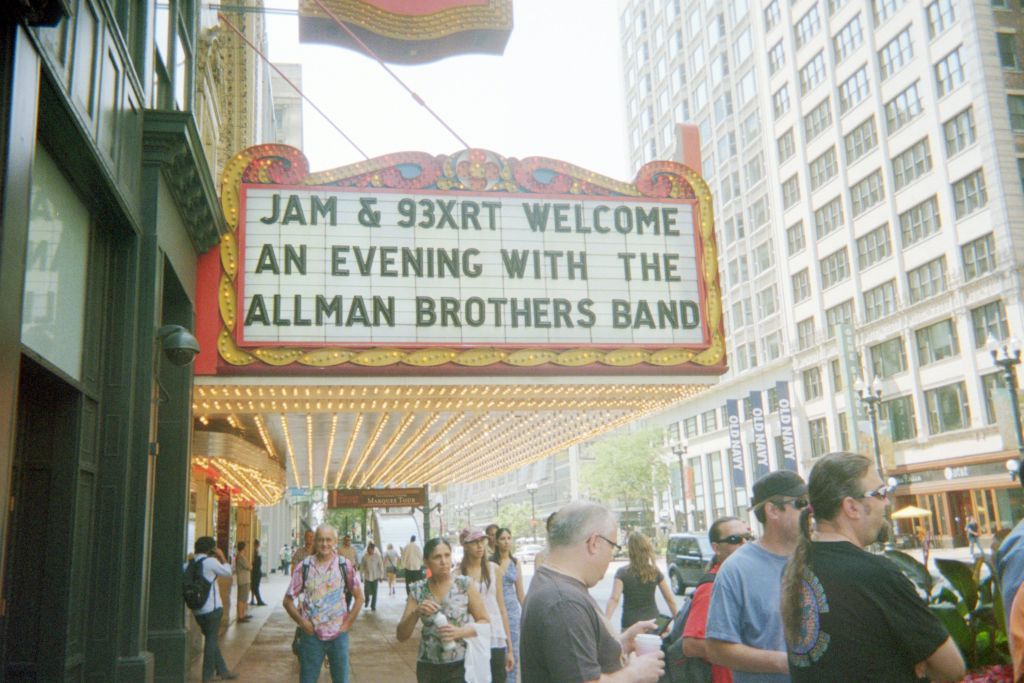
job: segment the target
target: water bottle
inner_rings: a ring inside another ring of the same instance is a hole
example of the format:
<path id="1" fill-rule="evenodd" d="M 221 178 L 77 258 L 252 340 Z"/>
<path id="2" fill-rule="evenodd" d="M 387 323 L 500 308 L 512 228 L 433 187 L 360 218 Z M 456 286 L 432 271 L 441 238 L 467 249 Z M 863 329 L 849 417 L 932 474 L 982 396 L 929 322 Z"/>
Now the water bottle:
<path id="1" fill-rule="evenodd" d="M 440 628 L 449 624 L 447 617 L 440 611 L 434 614 L 433 619 L 433 623 L 436 628 Z M 454 641 L 442 641 L 442 646 L 445 651 L 453 649 L 456 645 Z"/>

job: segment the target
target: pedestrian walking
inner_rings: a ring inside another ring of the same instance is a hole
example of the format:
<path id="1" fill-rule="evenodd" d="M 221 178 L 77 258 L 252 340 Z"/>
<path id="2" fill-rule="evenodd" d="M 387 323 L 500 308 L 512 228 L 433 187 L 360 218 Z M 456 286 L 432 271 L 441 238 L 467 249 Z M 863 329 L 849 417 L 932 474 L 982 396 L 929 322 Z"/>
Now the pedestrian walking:
<path id="1" fill-rule="evenodd" d="M 286 543 L 282 545 L 280 553 L 280 563 L 279 572 L 286 573 L 289 571 L 291 559 L 292 551 L 290 544 Z"/>
<path id="2" fill-rule="evenodd" d="M 790 682 L 785 640 L 779 610 L 782 573 L 798 542 L 800 511 L 807 506 L 805 481 L 793 471 L 779 470 L 763 476 L 753 486 L 752 508 L 757 519 L 763 525 L 764 533 L 758 542 L 743 544 L 716 573 L 706 627 L 706 651 L 711 662 L 731 669 L 735 683 L 786 683 Z"/>
<path id="3" fill-rule="evenodd" d="M 400 564 L 404 574 L 407 595 L 410 594 L 411 585 L 423 578 L 423 553 L 416 541 L 416 535 L 410 537 L 410 542 L 403 548 L 400 560 Z"/>
<path id="4" fill-rule="evenodd" d="M 342 539 L 342 543 L 337 549 L 338 555 L 346 559 L 351 567 L 355 568 L 359 567 L 357 549 L 351 545 L 351 535 L 345 534 Z M 347 587 L 345 593 L 346 607 L 351 608 L 353 599 L 353 595 Z"/>
<path id="5" fill-rule="evenodd" d="M 316 683 L 325 658 L 328 659 L 332 683 L 348 683 L 349 633 L 362 607 L 364 599 L 359 577 L 352 566 L 336 552 L 338 537 L 334 527 L 326 524 L 318 527 L 314 536 L 315 553 L 301 561 L 292 574 L 291 581 L 283 601 L 284 608 L 301 630 L 299 641 L 300 683 Z M 348 609 L 345 600 L 346 585 L 354 596 L 352 610 Z"/>
<path id="6" fill-rule="evenodd" d="M 245 541 L 238 541 L 236 545 L 235 571 L 237 583 L 236 606 L 237 622 L 243 623 L 251 620 L 251 616 L 247 615 L 247 608 L 250 590 L 252 566 L 247 557 L 247 545 Z"/>
<path id="7" fill-rule="evenodd" d="M 260 592 L 260 586 L 263 574 L 262 567 L 262 556 L 260 553 L 260 539 L 255 539 L 253 543 L 253 551 L 251 581 L 251 594 L 250 605 L 261 606 L 267 605 L 262 599 Z"/>
<path id="8" fill-rule="evenodd" d="M 442 538 L 434 538 L 427 542 L 425 549 L 427 567 L 430 571 L 430 578 L 418 581 L 407 587 L 409 593 L 404 613 L 396 629 L 397 641 L 404 642 L 412 636 L 418 620 L 422 625 L 416 668 L 417 683 L 463 683 L 465 676 L 466 639 L 476 637 L 477 633 L 474 623 L 488 623 L 488 616 L 481 597 L 467 576 L 454 576 L 450 544 Z"/>
<path id="9" fill-rule="evenodd" d="M 292 553 L 291 563 L 291 570 L 293 574 L 295 569 L 305 558 L 315 554 L 314 543 L 314 532 L 308 529 L 304 534 L 304 546 L 296 550 Z"/>
<path id="10" fill-rule="evenodd" d="M 515 662 L 512 652 L 507 646 L 508 618 L 505 606 L 501 572 L 497 564 L 489 560 L 487 553 L 486 535 L 478 529 L 464 529 L 460 534 L 459 540 L 463 548 L 463 558 L 458 569 L 458 573 L 471 579 L 477 591 L 482 597 L 490 625 L 490 680 L 497 683 L 505 679 L 508 672 L 514 668 Z"/>
<path id="11" fill-rule="evenodd" d="M 485 527 L 484 532 L 487 542 L 487 551 L 486 553 L 489 558 L 496 550 L 496 541 L 499 525 L 492 522 Z"/>
<path id="12" fill-rule="evenodd" d="M 972 558 L 984 555 L 980 543 L 980 530 L 979 525 L 973 516 L 968 516 L 966 520 L 965 530 L 969 543 L 969 548 Z"/>
<path id="13" fill-rule="evenodd" d="M 220 624 L 224 614 L 223 603 L 220 597 L 217 582 L 217 578 L 229 578 L 232 574 L 232 569 L 220 548 L 216 546 L 215 540 L 209 536 L 203 536 L 195 540 L 193 557 L 183 565 L 183 570 L 187 568 L 190 562 L 197 562 L 201 564 L 204 578 L 211 584 L 207 599 L 201 607 L 191 610 L 204 638 L 204 646 L 202 668 L 202 679 L 204 683 L 212 681 L 215 674 L 222 680 L 230 680 L 238 678 L 237 674 L 229 670 L 221 654 L 218 641 Z"/>
<path id="14" fill-rule="evenodd" d="M 385 576 L 384 564 L 382 556 L 377 550 L 374 542 L 369 542 L 359 566 L 360 571 L 365 587 L 365 603 L 371 611 L 376 611 L 378 584 Z"/>
<path id="15" fill-rule="evenodd" d="M 708 680 L 712 683 L 733 683 L 732 672 L 726 667 L 710 663 L 706 648 L 706 628 L 713 584 L 715 578 L 723 562 L 752 538 L 747 524 L 736 517 L 723 517 L 716 520 L 709 529 L 708 536 L 715 554 L 708 572 L 699 582 L 692 595 L 690 605 L 682 635 L 682 655 L 692 660 L 699 660 L 703 663 L 696 665 L 706 670 L 703 680 Z M 672 670 L 674 663 L 671 651 L 667 656 L 667 668 Z M 696 666 L 684 660 L 683 666 L 692 667 Z"/>
<path id="16" fill-rule="evenodd" d="M 514 665 L 511 671 L 507 671 L 507 683 L 516 683 L 520 659 L 520 636 L 522 605 L 525 599 L 521 568 L 518 561 L 512 553 L 512 537 L 510 529 L 502 528 L 498 530 L 496 543 L 497 551 L 491 558 L 494 563 L 498 565 L 501 575 L 505 608 L 508 619 L 509 635 L 508 641 L 513 657 Z"/>
<path id="17" fill-rule="evenodd" d="M 912 683 L 923 677 L 933 681 L 960 681 L 966 670 L 958 647 L 909 581 L 890 559 L 867 552 L 865 547 L 879 540 L 886 528 L 885 510 L 890 492 L 869 458 L 853 453 L 832 453 L 819 460 L 810 473 L 808 491 L 810 505 L 800 513 L 800 539 L 783 576 L 782 611 L 791 677 L 795 683 L 815 683 L 821 681 Z M 812 542 L 810 516 L 814 516 L 816 531 Z"/>
<path id="18" fill-rule="evenodd" d="M 618 680 L 636 683 L 655 683 L 664 671 L 663 654 L 660 649 L 626 659 L 622 656 L 635 652 L 637 635 L 654 628 L 654 621 L 639 621 L 617 637 L 612 634 L 606 619 L 588 590 L 603 579 L 615 550 L 619 548 L 617 519 L 606 506 L 590 502 L 574 502 L 558 510 L 549 530 L 549 553 L 545 564 L 534 573 L 524 606 L 521 637 L 522 683 L 579 683 L 583 681 Z"/>
<path id="19" fill-rule="evenodd" d="M 620 627 L 624 630 L 638 621 L 654 619 L 660 615 L 655 595 L 656 588 L 660 590 L 673 616 L 676 611 L 676 603 L 667 580 L 657 566 L 653 547 L 649 539 L 640 532 L 634 532 L 629 535 L 627 543 L 629 563 L 616 571 L 613 583 L 613 590 L 606 607 L 606 618 L 611 619 L 621 599 L 623 603 Z"/>
<path id="20" fill-rule="evenodd" d="M 396 591 L 395 586 L 398 570 L 398 566 L 400 562 L 400 555 L 391 543 L 388 543 L 384 556 L 385 567 L 389 590 L 389 595 L 395 595 Z"/>

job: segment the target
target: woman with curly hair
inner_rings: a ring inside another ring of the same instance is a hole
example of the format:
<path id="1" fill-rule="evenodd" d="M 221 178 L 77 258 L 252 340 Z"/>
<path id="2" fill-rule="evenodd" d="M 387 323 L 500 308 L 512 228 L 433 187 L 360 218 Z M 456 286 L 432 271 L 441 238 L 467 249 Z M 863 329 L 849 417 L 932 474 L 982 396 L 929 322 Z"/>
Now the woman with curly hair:
<path id="1" fill-rule="evenodd" d="M 621 625 L 623 631 L 638 621 L 656 618 L 659 614 L 655 596 L 655 589 L 660 588 L 673 616 L 676 611 L 676 604 L 667 580 L 656 565 L 654 550 L 650 540 L 640 532 L 634 532 L 629 536 L 628 545 L 629 564 L 617 570 L 614 580 L 613 591 L 606 608 L 606 616 L 610 620 L 622 598 L 623 602 Z"/>

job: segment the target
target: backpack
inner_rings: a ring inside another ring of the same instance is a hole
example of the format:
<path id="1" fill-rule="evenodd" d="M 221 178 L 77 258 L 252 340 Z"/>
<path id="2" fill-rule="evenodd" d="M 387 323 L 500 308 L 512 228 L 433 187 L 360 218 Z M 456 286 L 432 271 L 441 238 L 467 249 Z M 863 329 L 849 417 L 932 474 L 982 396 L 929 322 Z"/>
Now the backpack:
<path id="1" fill-rule="evenodd" d="M 212 585 L 210 581 L 205 578 L 203 571 L 203 560 L 208 559 L 204 558 L 190 560 L 183 573 L 182 593 L 185 604 L 191 609 L 195 610 L 203 607 L 207 601 Z"/>
<path id="2" fill-rule="evenodd" d="M 692 605 L 692 595 L 684 597 L 684 601 L 673 620 L 671 629 L 668 636 L 664 638 L 662 649 L 665 654 L 665 671 L 658 683 L 711 683 L 711 665 L 703 659 L 688 657 L 683 654 L 683 633 Z M 716 574 L 708 572 L 700 579 L 695 588 L 714 582 Z"/>
<path id="3" fill-rule="evenodd" d="M 350 593 L 350 573 L 352 570 L 344 556 L 338 555 L 338 564 L 344 585 L 344 590 L 346 594 Z M 301 638 L 303 633 L 302 628 L 297 626 L 293 637 L 292 646 L 292 651 L 295 656 L 300 656 L 300 648 Z M 301 562 L 302 572 L 302 581 L 300 593 L 304 592 L 309 569 L 309 563 L 313 557 L 307 557 Z"/>

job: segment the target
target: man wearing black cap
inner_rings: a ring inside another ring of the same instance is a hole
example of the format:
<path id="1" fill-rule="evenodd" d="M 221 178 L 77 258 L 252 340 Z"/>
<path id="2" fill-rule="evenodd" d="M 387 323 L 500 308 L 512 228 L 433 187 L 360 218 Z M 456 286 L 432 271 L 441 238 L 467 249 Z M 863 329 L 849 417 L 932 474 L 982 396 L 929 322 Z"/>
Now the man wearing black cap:
<path id="1" fill-rule="evenodd" d="M 752 508 L 764 531 L 759 541 L 745 545 L 730 556 L 720 569 L 714 584 L 706 629 L 706 651 L 711 662 L 732 669 L 734 683 L 788 683 L 789 679 L 786 647 L 779 607 L 782 573 L 799 540 L 799 511 L 807 506 L 807 488 L 803 479 L 793 471 L 779 470 L 764 476 L 754 484 Z"/>

